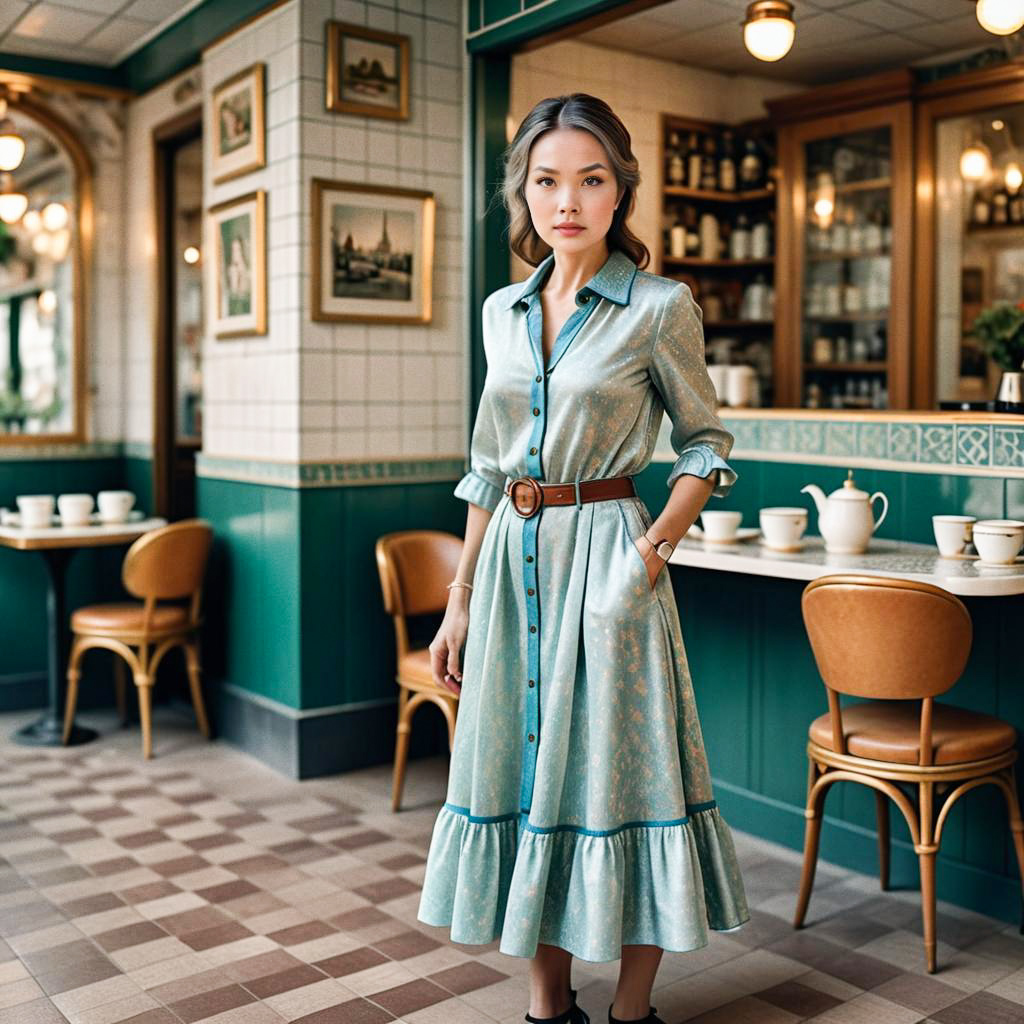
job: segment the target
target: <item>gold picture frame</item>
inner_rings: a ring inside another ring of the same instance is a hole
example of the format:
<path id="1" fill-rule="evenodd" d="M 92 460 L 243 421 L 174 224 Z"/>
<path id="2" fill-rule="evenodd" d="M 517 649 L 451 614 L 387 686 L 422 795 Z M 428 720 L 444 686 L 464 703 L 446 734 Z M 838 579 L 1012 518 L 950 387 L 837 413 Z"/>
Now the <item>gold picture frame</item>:
<path id="1" fill-rule="evenodd" d="M 208 282 L 213 307 L 210 313 L 210 330 L 214 337 L 222 339 L 267 334 L 267 258 L 266 235 L 266 191 L 258 190 L 209 207 L 207 211 L 207 225 L 210 243 L 206 249 L 214 254 L 208 265 L 213 279 Z"/>
<path id="2" fill-rule="evenodd" d="M 316 321 L 395 324 L 425 324 L 431 322 L 436 203 L 433 192 L 412 189 L 313 178 L 311 182 L 311 318 Z"/>
<path id="3" fill-rule="evenodd" d="M 346 22 L 326 21 L 326 108 L 332 111 L 368 117 L 401 120 L 409 120 L 410 70 L 410 37 Z"/>
<path id="4" fill-rule="evenodd" d="M 240 71 L 222 82 L 214 88 L 211 99 L 211 156 L 214 185 L 222 183 L 266 166 L 265 123 L 265 64 L 256 63 Z"/>

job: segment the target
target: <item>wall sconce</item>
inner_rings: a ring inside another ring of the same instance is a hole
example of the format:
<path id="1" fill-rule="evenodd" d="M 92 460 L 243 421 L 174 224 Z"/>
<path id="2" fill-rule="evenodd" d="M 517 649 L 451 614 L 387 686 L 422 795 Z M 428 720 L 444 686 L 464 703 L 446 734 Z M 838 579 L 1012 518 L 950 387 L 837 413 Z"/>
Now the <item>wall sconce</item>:
<path id="1" fill-rule="evenodd" d="M 795 37 L 795 23 L 793 17 L 793 4 L 786 0 L 754 0 L 748 7 L 743 25 L 744 45 L 753 56 L 767 62 L 777 61 L 789 52 Z"/>

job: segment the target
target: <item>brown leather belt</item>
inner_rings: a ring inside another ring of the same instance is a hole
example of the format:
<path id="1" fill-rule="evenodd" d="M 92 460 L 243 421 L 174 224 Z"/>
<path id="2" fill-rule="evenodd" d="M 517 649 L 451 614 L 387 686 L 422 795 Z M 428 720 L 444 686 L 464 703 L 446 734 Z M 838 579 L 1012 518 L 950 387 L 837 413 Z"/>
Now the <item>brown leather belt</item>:
<path id="1" fill-rule="evenodd" d="M 528 476 L 507 480 L 504 490 L 510 497 L 514 511 L 522 518 L 530 518 L 538 512 L 543 505 L 572 505 L 577 503 L 577 485 L 573 482 L 557 484 L 545 484 Z M 579 501 L 586 502 L 617 498 L 631 497 L 637 495 L 632 476 L 625 475 L 612 478 L 584 481 L 578 483 Z"/>

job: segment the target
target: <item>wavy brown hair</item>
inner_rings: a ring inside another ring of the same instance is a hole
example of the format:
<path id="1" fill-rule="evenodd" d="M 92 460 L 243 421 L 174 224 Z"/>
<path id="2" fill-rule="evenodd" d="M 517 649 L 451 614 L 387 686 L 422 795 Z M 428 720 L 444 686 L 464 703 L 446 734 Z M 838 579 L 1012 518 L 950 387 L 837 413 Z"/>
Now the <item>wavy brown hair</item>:
<path id="1" fill-rule="evenodd" d="M 573 93 L 540 100 L 521 122 L 514 138 L 504 152 L 504 176 L 500 194 L 509 215 L 509 240 L 512 251 L 530 265 L 537 266 L 552 250 L 535 230 L 525 196 L 525 187 L 532 144 L 545 132 L 559 128 L 580 129 L 590 132 L 604 147 L 622 195 L 606 236 L 609 251 L 621 250 L 642 269 L 650 262 L 650 251 L 629 228 L 627 221 L 635 206 L 637 188 L 641 179 L 638 162 L 632 151 L 630 133 L 605 101 L 585 93 Z"/>

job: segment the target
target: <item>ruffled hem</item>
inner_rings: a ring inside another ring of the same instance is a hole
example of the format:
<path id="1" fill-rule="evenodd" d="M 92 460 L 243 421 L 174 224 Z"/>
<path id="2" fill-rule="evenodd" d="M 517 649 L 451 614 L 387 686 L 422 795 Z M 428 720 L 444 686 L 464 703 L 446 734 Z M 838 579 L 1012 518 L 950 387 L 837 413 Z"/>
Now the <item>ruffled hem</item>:
<path id="1" fill-rule="evenodd" d="M 501 476 L 502 485 L 497 485 L 486 478 L 477 471 L 470 470 L 459 481 L 453 491 L 454 496 L 487 509 L 493 512 L 503 496 L 504 475 Z"/>
<path id="2" fill-rule="evenodd" d="M 601 833 L 568 825 L 544 830 L 528 824 L 526 814 L 479 817 L 445 803 L 435 823 L 417 917 L 420 922 L 449 929 L 452 942 L 484 945 L 499 939 L 501 953 L 532 958 L 539 942 L 555 945 L 588 962 L 619 960 L 623 944 L 652 944 L 669 951 L 684 952 L 706 946 L 709 930 L 733 930 L 750 919 L 730 833 L 715 803 L 694 806 L 688 816 L 672 822 L 632 823 Z"/>
<path id="3" fill-rule="evenodd" d="M 711 493 L 715 497 L 727 497 L 739 474 L 709 445 L 703 443 L 690 447 L 682 452 L 673 465 L 667 478 L 667 484 L 670 491 L 680 475 L 690 474 L 705 478 L 715 469 L 719 470 L 718 479 Z"/>

